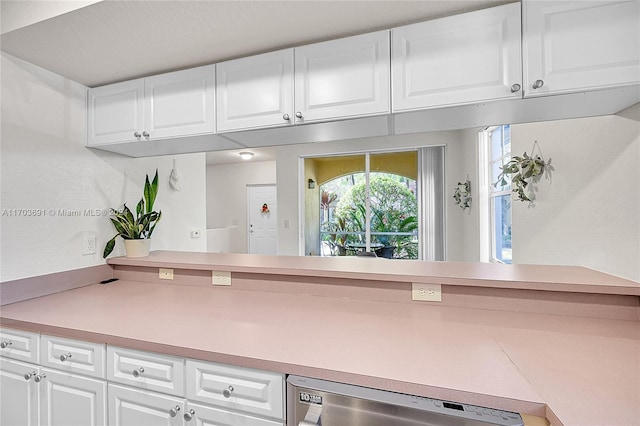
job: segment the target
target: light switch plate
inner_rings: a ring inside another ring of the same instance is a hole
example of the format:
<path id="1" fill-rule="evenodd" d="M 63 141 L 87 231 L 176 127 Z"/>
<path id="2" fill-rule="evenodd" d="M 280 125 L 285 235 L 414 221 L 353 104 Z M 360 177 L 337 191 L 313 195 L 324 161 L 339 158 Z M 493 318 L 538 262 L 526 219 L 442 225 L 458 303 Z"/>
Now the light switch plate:
<path id="1" fill-rule="evenodd" d="M 212 284 L 215 285 L 223 285 L 230 286 L 231 284 L 231 272 L 229 271 L 212 271 Z"/>
<path id="2" fill-rule="evenodd" d="M 442 298 L 441 285 L 439 284 L 415 283 L 412 283 L 412 300 L 417 301 L 422 301 L 441 302 Z"/>

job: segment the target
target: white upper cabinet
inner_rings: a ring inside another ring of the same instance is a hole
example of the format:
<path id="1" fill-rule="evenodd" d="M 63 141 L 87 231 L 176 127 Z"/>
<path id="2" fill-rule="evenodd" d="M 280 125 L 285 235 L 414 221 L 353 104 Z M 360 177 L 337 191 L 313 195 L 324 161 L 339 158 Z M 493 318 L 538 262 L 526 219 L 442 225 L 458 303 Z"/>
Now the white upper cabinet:
<path id="1" fill-rule="evenodd" d="M 524 36 L 523 40 L 525 95 L 532 96 L 604 88 L 636 83 L 640 83 L 640 4 L 639 0 L 627 1 L 527 1 L 523 1 Z"/>
<path id="2" fill-rule="evenodd" d="M 88 99 L 88 145 L 106 144 L 124 141 L 134 141 L 140 138 L 144 123 L 144 79 L 139 79 L 105 86 L 89 90 Z"/>
<path id="3" fill-rule="evenodd" d="M 389 112 L 389 30 L 341 39 L 224 62 L 217 65 L 217 127 L 219 131 L 226 131 L 269 127 L 387 113 Z"/>
<path id="4" fill-rule="evenodd" d="M 217 127 L 219 131 L 224 131 L 257 127 L 268 127 L 292 123 L 293 99 L 293 49 L 278 51 L 230 61 L 217 64 Z"/>
<path id="5" fill-rule="evenodd" d="M 132 142 L 211 133 L 215 132 L 215 65 L 201 67 L 90 89 L 88 103 L 88 145 L 92 146 L 122 142 Z"/>
<path id="6" fill-rule="evenodd" d="M 390 46 L 389 31 L 381 31 L 373 33 L 299 47 L 295 49 L 295 112 L 296 122 L 305 122 L 389 113 Z"/>
<path id="7" fill-rule="evenodd" d="M 392 29 L 392 102 L 393 112 L 506 98 L 521 97 L 521 23 L 519 2 L 496 7 Z"/>
<path id="8" fill-rule="evenodd" d="M 209 133 L 213 133 L 215 129 L 215 116 L 214 112 L 215 92 L 215 66 L 211 65 L 150 77 L 144 79 L 145 101 L 145 131 L 149 134 L 148 138 L 164 138 Z"/>

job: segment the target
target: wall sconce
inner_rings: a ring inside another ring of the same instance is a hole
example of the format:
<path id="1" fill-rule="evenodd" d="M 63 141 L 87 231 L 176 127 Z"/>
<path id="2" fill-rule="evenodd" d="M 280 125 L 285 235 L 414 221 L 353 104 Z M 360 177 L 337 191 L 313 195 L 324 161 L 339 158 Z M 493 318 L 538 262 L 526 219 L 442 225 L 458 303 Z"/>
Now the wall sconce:
<path id="1" fill-rule="evenodd" d="M 316 184 L 314 180 L 312 179 L 308 179 L 308 188 L 310 189 L 314 189 Z"/>
<path id="2" fill-rule="evenodd" d="M 239 153 L 240 157 L 244 160 L 249 160 L 253 157 L 254 153 L 250 152 L 246 151 L 248 152 L 241 152 Z"/>

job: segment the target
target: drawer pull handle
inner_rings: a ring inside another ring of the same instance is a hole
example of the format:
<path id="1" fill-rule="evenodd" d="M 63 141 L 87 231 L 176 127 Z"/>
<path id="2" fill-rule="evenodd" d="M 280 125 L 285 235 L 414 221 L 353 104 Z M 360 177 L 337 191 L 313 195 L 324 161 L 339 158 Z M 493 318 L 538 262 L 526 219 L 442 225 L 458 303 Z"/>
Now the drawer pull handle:
<path id="1" fill-rule="evenodd" d="M 27 382 L 28 381 L 34 376 L 37 374 L 36 371 L 32 371 L 34 372 L 29 372 L 25 374 L 24 373 L 24 378 Z"/>
<path id="2" fill-rule="evenodd" d="M 5 348 L 12 345 L 12 341 L 10 340 L 6 341 L 2 341 L 0 344 L 0 348 L 4 349 Z"/>
<path id="3" fill-rule="evenodd" d="M 177 405 L 175 407 L 170 409 L 169 411 L 169 415 L 172 417 L 176 417 L 179 411 L 180 411 L 180 407 L 181 406 Z"/>
<path id="4" fill-rule="evenodd" d="M 511 86 L 511 91 L 512 93 L 516 93 L 521 90 L 521 85 L 516 83 Z"/>
<path id="5" fill-rule="evenodd" d="M 144 372 L 144 368 L 142 367 L 139 368 L 134 370 L 133 371 L 132 373 L 135 378 L 136 378 L 140 377 Z"/>
<path id="6" fill-rule="evenodd" d="M 148 132 L 144 131 L 143 131 L 142 135 L 146 138 L 150 138 L 148 137 L 150 136 Z"/>
<path id="7" fill-rule="evenodd" d="M 302 112 L 299 111 L 295 113 L 296 119 L 297 117 L 300 121 L 303 117 L 303 116 Z"/>
<path id="8" fill-rule="evenodd" d="M 37 374 L 34 378 L 34 380 L 37 384 L 38 383 L 45 378 L 46 378 L 46 374 L 42 373 L 44 374 L 38 375 Z"/>
<path id="9" fill-rule="evenodd" d="M 532 88 L 535 89 L 539 89 L 543 87 L 544 85 L 544 81 L 542 80 L 536 80 L 533 85 Z"/>
<path id="10" fill-rule="evenodd" d="M 230 385 L 225 389 L 223 391 L 223 395 L 225 398 L 229 398 L 230 397 L 232 392 L 234 391 L 234 387 Z"/>
<path id="11" fill-rule="evenodd" d="M 192 420 L 195 415 L 195 411 L 194 409 L 190 409 L 189 411 L 184 414 L 184 420 L 187 421 L 187 422 Z"/>
<path id="12" fill-rule="evenodd" d="M 290 117 L 289 114 L 285 113 L 284 115 L 283 113 L 283 120 L 288 121 L 290 121 Z"/>
<path id="13" fill-rule="evenodd" d="M 66 354 L 61 354 L 59 358 L 61 362 L 63 362 L 67 360 L 67 359 L 72 357 L 72 354 L 70 353 Z"/>
<path id="14" fill-rule="evenodd" d="M 134 137 L 136 138 L 140 138 L 141 136 L 140 132 L 136 132 L 138 131 L 134 132 Z"/>

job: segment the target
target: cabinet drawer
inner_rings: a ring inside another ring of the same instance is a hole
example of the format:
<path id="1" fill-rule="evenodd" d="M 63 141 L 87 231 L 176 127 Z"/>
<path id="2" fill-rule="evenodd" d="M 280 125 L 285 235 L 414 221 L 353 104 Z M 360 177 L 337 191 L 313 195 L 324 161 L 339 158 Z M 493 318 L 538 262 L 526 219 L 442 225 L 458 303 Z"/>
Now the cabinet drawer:
<path id="1" fill-rule="evenodd" d="M 152 353 L 107 346 L 107 375 L 108 381 L 113 381 L 144 389 L 156 391 L 178 396 L 184 396 L 184 359 Z"/>
<path id="2" fill-rule="evenodd" d="M 184 399 L 156 393 L 116 385 L 108 383 L 108 425 L 113 426 L 184 426 L 183 418 L 185 405 Z"/>
<path id="3" fill-rule="evenodd" d="M 41 360 L 42 365 L 69 372 L 87 375 L 92 377 L 101 378 L 105 378 L 105 345 L 43 335 L 40 342 Z"/>
<path id="4" fill-rule="evenodd" d="M 37 364 L 39 363 L 39 335 L 36 333 L 6 329 L 0 329 L 0 355 L 10 358 Z"/>
<path id="5" fill-rule="evenodd" d="M 187 398 L 193 401 L 278 419 L 284 419 L 284 377 L 280 374 L 193 360 L 186 360 L 187 380 Z"/>

